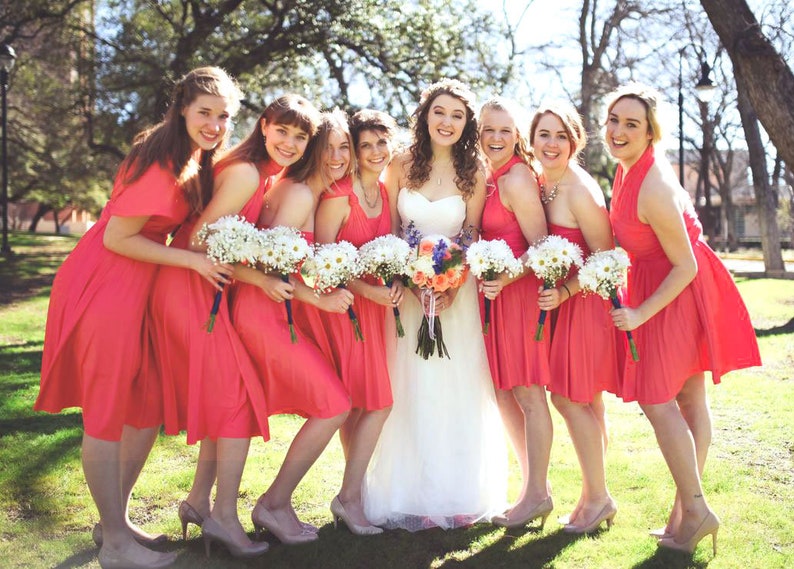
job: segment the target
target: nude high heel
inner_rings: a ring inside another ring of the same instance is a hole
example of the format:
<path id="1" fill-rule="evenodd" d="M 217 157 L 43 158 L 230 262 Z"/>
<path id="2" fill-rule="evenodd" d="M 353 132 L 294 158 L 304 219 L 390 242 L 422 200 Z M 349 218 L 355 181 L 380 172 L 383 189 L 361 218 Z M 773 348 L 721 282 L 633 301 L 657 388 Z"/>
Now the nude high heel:
<path id="1" fill-rule="evenodd" d="M 338 528 L 337 527 L 339 519 L 347 526 L 351 533 L 358 535 L 375 535 L 383 533 L 383 529 L 374 525 L 364 526 L 355 524 L 350 518 L 337 495 L 332 501 L 330 505 L 330 510 L 333 516 L 334 529 Z"/>
<path id="2" fill-rule="evenodd" d="M 204 521 L 203 516 L 196 511 L 188 502 L 182 501 L 179 506 L 178 511 L 178 515 L 182 529 L 182 537 L 183 541 L 186 540 L 188 524 L 192 523 L 200 528 Z"/>
<path id="3" fill-rule="evenodd" d="M 568 524 L 563 527 L 563 532 L 574 534 L 585 534 L 590 533 L 598 529 L 601 524 L 601 522 L 606 521 L 607 529 L 611 528 L 617 511 L 617 507 L 614 502 L 609 501 L 590 523 L 584 526 L 578 526 L 574 524 Z"/>
<path id="4" fill-rule="evenodd" d="M 541 531 L 544 528 L 546 520 L 553 509 L 553 502 L 551 496 L 549 496 L 541 502 L 531 511 L 524 517 L 517 519 L 511 519 L 506 516 L 496 516 L 491 520 L 494 525 L 507 528 L 512 528 L 521 527 L 534 520 L 540 518 L 541 520 L 540 527 Z"/>
<path id="5" fill-rule="evenodd" d="M 211 518 L 207 518 L 201 526 L 203 540 L 205 547 L 205 553 L 208 559 L 210 554 L 211 545 L 213 541 L 223 544 L 232 556 L 236 558 L 249 558 L 256 557 L 268 551 L 270 545 L 266 542 L 253 542 L 246 546 L 242 546 L 233 541 L 228 533 L 221 525 Z"/>
<path id="6" fill-rule="evenodd" d="M 161 554 L 160 560 L 152 563 L 145 563 L 108 550 L 104 548 L 99 551 L 98 560 L 99 564 L 102 569 L 162 569 L 171 565 L 176 561 L 177 555 L 173 552 Z"/>
<path id="7" fill-rule="evenodd" d="M 674 536 L 659 539 L 658 545 L 664 548 L 694 553 L 698 543 L 708 535 L 712 535 L 712 543 L 713 555 L 716 556 L 717 552 L 717 534 L 720 523 L 718 518 L 713 512 L 709 511 L 703 519 L 698 527 L 688 540 L 681 542 L 676 541 Z"/>
<path id="8" fill-rule="evenodd" d="M 287 534 L 281 527 L 276 519 L 270 511 L 259 500 L 251 513 L 251 518 L 258 538 L 263 529 L 267 529 L 277 538 L 283 543 L 288 545 L 308 543 L 318 539 L 318 534 L 301 527 L 301 532 L 298 534 Z"/>

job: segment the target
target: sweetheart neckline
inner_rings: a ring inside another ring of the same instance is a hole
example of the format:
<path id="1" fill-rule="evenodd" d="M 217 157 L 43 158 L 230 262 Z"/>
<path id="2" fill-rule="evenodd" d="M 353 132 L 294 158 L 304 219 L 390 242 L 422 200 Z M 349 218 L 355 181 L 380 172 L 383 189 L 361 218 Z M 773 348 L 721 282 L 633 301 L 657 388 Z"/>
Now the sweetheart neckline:
<path id="1" fill-rule="evenodd" d="M 406 192 L 410 192 L 417 195 L 421 197 L 427 202 L 432 204 L 437 203 L 450 198 L 458 198 L 462 199 L 462 196 L 458 194 L 454 194 L 433 200 L 429 199 L 423 194 L 415 190 L 411 190 L 407 188 L 403 188 Z"/>

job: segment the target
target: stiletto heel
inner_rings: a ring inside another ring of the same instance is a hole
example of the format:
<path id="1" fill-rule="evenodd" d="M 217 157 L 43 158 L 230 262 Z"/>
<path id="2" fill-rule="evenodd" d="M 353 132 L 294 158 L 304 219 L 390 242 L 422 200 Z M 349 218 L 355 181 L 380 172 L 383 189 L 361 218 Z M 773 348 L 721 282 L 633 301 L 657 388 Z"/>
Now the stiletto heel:
<path id="1" fill-rule="evenodd" d="M 332 501 L 330 505 L 330 510 L 333 517 L 334 528 L 338 528 L 338 521 L 341 520 L 347 526 L 351 533 L 358 535 L 375 535 L 383 533 L 383 529 L 374 525 L 364 526 L 355 524 L 347 513 L 338 496 L 336 496 Z"/>
<path id="2" fill-rule="evenodd" d="M 207 518 L 201 526 L 206 556 L 210 557 L 211 542 L 216 541 L 224 545 L 232 556 L 236 558 L 250 558 L 258 556 L 266 552 L 269 548 L 269 544 L 265 542 L 250 543 L 249 545 L 242 546 L 234 542 L 226 530 L 221 525 L 211 518 Z"/>
<path id="3" fill-rule="evenodd" d="M 136 534 L 133 532 L 134 539 L 140 544 L 149 547 L 159 545 L 168 541 L 167 535 L 162 534 L 152 537 L 147 537 Z M 92 530 L 92 539 L 97 547 L 101 547 L 103 544 L 103 529 L 101 523 L 96 523 Z"/>
<path id="4" fill-rule="evenodd" d="M 318 539 L 318 534 L 306 529 L 301 526 L 301 532 L 298 534 L 288 534 L 283 530 L 273 514 L 264 506 L 261 501 L 258 501 L 251 514 L 251 519 L 256 531 L 257 539 L 263 529 L 267 529 L 277 538 L 283 543 L 289 545 L 307 543 Z"/>
<path id="5" fill-rule="evenodd" d="M 196 511 L 188 502 L 182 501 L 179 506 L 178 511 L 178 516 L 181 523 L 182 531 L 182 537 L 183 541 L 186 540 L 188 524 L 192 523 L 200 528 L 204 521 L 203 516 Z"/>
<path id="6" fill-rule="evenodd" d="M 601 522 L 606 521 L 607 529 L 610 529 L 614 523 L 614 518 L 617 512 L 617 507 L 614 502 L 609 501 L 589 524 L 583 526 L 579 526 L 572 524 L 565 525 L 562 530 L 567 533 L 578 534 L 585 534 L 590 533 L 598 529 L 601 524 Z"/>
<path id="7" fill-rule="evenodd" d="M 539 518 L 541 519 L 540 528 L 542 530 L 548 517 L 553 509 L 553 502 L 551 496 L 549 496 L 532 509 L 527 515 L 519 519 L 512 520 L 507 516 L 496 516 L 491 520 L 493 524 L 501 527 L 512 528 L 521 527 L 534 520 Z"/>
<path id="8" fill-rule="evenodd" d="M 701 540 L 708 535 L 712 535 L 712 542 L 713 556 L 717 554 L 717 534 L 720 523 L 718 518 L 712 511 L 708 511 L 698 527 L 687 541 L 681 542 L 676 541 L 674 536 L 660 539 L 658 543 L 660 547 L 682 551 L 692 554 Z"/>

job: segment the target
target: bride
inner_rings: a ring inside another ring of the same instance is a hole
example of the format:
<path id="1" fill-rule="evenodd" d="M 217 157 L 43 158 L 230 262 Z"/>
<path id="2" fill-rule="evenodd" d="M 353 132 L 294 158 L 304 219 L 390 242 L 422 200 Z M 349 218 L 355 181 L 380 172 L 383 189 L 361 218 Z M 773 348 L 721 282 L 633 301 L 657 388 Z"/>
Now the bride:
<path id="1" fill-rule="evenodd" d="M 503 512 L 506 506 L 507 464 L 505 443 L 480 328 L 480 320 L 475 281 L 470 277 L 461 288 L 436 294 L 436 305 L 450 359 L 433 356 L 426 360 L 416 354 L 417 334 L 423 314 L 417 289 L 407 296 L 400 311 L 406 334 L 390 349 L 389 362 L 394 404 L 382 432 L 365 481 L 364 496 L 366 517 L 375 525 L 414 531 L 431 527 L 450 528 L 464 526 Z M 441 234 L 466 241 L 476 238 L 485 199 L 485 183 L 478 156 L 478 138 L 471 91 L 459 81 L 444 79 L 426 89 L 414 114 L 413 143 L 408 151 L 397 157 L 387 169 L 386 182 L 390 197 L 394 230 L 399 222 L 404 231 L 410 222 L 422 234 Z"/>

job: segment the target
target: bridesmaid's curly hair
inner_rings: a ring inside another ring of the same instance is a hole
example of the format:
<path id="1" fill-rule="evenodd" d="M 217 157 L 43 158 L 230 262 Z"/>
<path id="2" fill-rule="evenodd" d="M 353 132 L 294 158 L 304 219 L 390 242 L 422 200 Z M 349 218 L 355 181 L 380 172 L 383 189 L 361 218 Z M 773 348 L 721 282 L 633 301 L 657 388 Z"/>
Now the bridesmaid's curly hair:
<path id="1" fill-rule="evenodd" d="M 442 79 L 429 87 L 422 93 L 419 104 L 412 117 L 413 142 L 409 149 L 411 163 L 407 178 L 409 187 L 416 189 L 429 180 L 433 156 L 427 118 L 432 103 L 439 95 L 448 95 L 462 101 L 466 112 L 466 123 L 460 138 L 452 147 L 452 154 L 455 171 L 455 183 L 465 200 L 472 196 L 475 188 L 477 171 L 481 169 L 481 160 L 479 150 L 479 137 L 474 107 L 475 96 L 464 83 L 454 79 Z"/>

